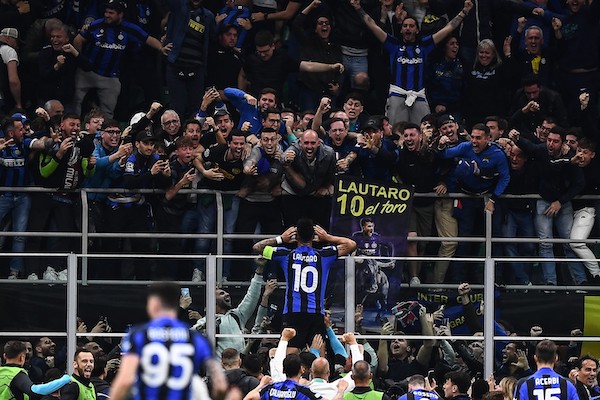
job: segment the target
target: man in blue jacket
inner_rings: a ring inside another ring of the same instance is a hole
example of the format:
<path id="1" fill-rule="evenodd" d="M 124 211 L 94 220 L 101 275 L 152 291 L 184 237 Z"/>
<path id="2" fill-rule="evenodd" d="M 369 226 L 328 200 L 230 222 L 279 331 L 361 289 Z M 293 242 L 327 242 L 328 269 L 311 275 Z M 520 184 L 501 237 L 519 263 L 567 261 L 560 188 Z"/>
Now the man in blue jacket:
<path id="1" fill-rule="evenodd" d="M 442 149 L 439 154 L 442 159 L 454 158 L 458 161 L 454 172 L 458 190 L 471 195 L 485 195 L 483 205 L 481 197 L 465 198 L 461 199 L 462 210 L 454 216 L 458 219 L 458 233 L 459 237 L 472 236 L 476 231 L 476 221 L 482 221 L 482 210 L 493 213 L 495 209 L 495 203 L 500 195 L 502 195 L 510 180 L 510 174 L 507 158 L 502 148 L 493 141 L 489 129 L 485 124 L 478 123 L 471 129 L 471 142 L 464 142 L 452 148 L 444 148 L 450 139 L 446 136 L 440 138 L 438 149 Z M 452 271 L 453 279 L 459 282 L 464 282 L 467 265 L 458 265 Z M 464 257 L 469 255 L 470 243 L 460 242 L 456 254 Z"/>

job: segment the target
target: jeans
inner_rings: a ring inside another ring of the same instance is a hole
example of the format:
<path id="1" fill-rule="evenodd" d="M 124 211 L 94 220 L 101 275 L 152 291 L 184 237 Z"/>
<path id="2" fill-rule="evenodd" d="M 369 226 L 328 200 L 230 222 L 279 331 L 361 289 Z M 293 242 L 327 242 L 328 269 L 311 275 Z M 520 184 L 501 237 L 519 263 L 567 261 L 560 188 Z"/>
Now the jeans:
<path id="1" fill-rule="evenodd" d="M 596 212 L 594 207 L 584 207 L 574 212 L 574 218 L 570 236 L 571 239 L 587 239 L 589 236 L 594 225 Z M 579 258 L 586 259 L 596 259 L 595 255 L 585 243 L 570 243 L 571 249 L 576 253 Z M 583 263 L 593 277 L 597 277 L 600 276 L 600 268 L 597 261 L 583 261 Z"/>
<path id="2" fill-rule="evenodd" d="M 354 56 L 342 55 L 342 62 L 344 66 L 345 72 L 351 79 L 351 86 L 353 85 L 352 80 L 357 74 L 361 72 L 368 73 L 368 60 L 367 56 Z"/>
<path id="3" fill-rule="evenodd" d="M 535 236 L 533 221 L 533 214 L 529 211 L 518 211 L 507 209 L 505 214 L 506 218 L 505 222 L 502 227 L 502 236 L 507 238 L 514 237 L 523 238 Z M 506 256 L 510 258 L 525 257 L 534 257 L 536 252 L 534 243 L 520 243 L 512 242 L 504 244 L 504 251 Z M 532 267 L 531 263 L 521 262 L 512 262 L 511 268 L 515 282 L 515 284 L 526 284 L 530 283 L 530 279 Z"/>
<path id="4" fill-rule="evenodd" d="M 543 239 L 553 238 L 553 224 L 554 222 L 560 237 L 566 239 L 570 238 L 573 221 L 573 213 L 571 201 L 564 203 L 556 216 L 550 218 L 544 214 L 546 210 L 551 203 L 545 200 L 537 200 L 536 207 L 536 213 L 534 222 L 537 232 L 538 238 Z M 585 270 L 581 262 L 568 262 L 568 266 L 569 272 L 575 284 L 580 284 L 587 281 Z M 557 285 L 556 265 L 554 261 L 541 262 L 544 281 L 545 284 Z M 542 241 L 539 246 L 540 257 L 547 258 L 554 258 L 553 243 Z M 577 258 L 570 245 L 565 243 L 563 246 L 566 258 Z"/>
<path id="5" fill-rule="evenodd" d="M 28 194 L 22 193 L 16 193 L 11 196 L 6 194 L 0 195 L 0 220 L 2 220 L 10 211 L 12 220 L 12 232 L 22 232 L 26 231 L 29 217 L 29 213 L 31 206 L 31 198 Z M 25 249 L 25 236 L 14 236 L 12 240 L 12 253 L 22 253 Z M 9 264 L 11 272 L 17 272 L 22 273 L 24 263 L 22 257 L 13 257 Z"/>
<path id="6" fill-rule="evenodd" d="M 200 233 L 215 233 L 217 211 L 216 202 L 213 200 L 207 203 L 199 199 L 198 204 L 198 210 L 200 217 Z M 239 209 L 240 198 L 233 195 L 223 195 L 223 199 L 231 200 L 231 207 L 223 210 L 223 225 L 224 233 L 234 233 Z M 204 255 L 209 253 L 210 249 L 210 239 L 198 239 L 195 248 L 196 254 Z M 224 239 L 223 254 L 232 254 L 233 250 L 233 239 Z M 231 260 L 225 260 L 223 264 L 223 276 L 229 277 L 231 272 Z"/>
<path id="7" fill-rule="evenodd" d="M 472 198 L 467 197 L 459 199 L 462 205 L 462 210 L 457 214 L 456 219 L 458 223 L 458 236 L 462 237 L 481 236 L 483 227 L 481 222 L 485 219 L 484 209 L 484 200 L 480 198 Z M 482 272 L 482 268 L 475 263 L 456 260 L 452 264 L 448 275 L 448 280 L 453 283 L 458 283 L 468 281 L 482 281 L 483 277 Z M 473 257 L 477 256 L 480 247 L 480 243 L 464 242 L 459 242 L 455 255 L 458 257 Z"/>

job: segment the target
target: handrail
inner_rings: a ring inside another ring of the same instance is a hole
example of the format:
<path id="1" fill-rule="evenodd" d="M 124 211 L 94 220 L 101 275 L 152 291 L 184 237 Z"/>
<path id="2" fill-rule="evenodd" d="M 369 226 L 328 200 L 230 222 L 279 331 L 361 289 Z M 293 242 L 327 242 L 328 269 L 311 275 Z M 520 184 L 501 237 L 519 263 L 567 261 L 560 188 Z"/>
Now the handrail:
<path id="1" fill-rule="evenodd" d="M 81 232 L 0 232 L 0 236 L 33 236 L 76 237 L 82 240 L 80 254 L 55 253 L 19 253 L 18 257 L 68 257 L 68 281 L 37 280 L 33 281 L 0 279 L 0 284 L 50 284 L 67 286 L 67 332 L 0 332 L 0 337 L 5 336 L 39 335 L 68 337 L 68 352 L 74 351 L 76 336 L 119 337 L 123 333 L 99 334 L 79 334 L 75 332 L 75 318 L 77 311 L 77 285 L 149 285 L 152 281 L 101 280 L 87 280 L 87 260 L 91 258 L 121 258 L 132 257 L 148 259 L 192 259 L 205 258 L 207 262 L 207 280 L 202 282 L 177 281 L 181 284 L 212 287 L 221 277 L 222 259 L 246 259 L 254 256 L 244 255 L 223 255 L 223 239 L 261 239 L 266 235 L 246 234 L 225 234 L 223 230 L 223 213 L 222 202 L 217 200 L 217 228 L 215 233 L 205 234 L 181 234 L 149 232 L 127 233 L 127 237 L 136 238 L 148 237 L 190 239 L 217 239 L 218 255 L 111 254 L 107 253 L 89 253 L 87 243 L 90 238 L 122 237 L 122 233 L 89 233 L 88 207 L 88 193 L 128 193 L 161 194 L 165 190 L 111 188 L 107 189 L 86 188 L 69 193 L 80 193 L 83 215 Z M 578 259 L 529 257 L 515 258 L 492 257 L 492 243 L 520 242 L 541 243 L 600 243 L 600 239 L 564 239 L 514 238 L 492 237 L 492 214 L 485 213 L 485 236 L 478 237 L 409 237 L 408 241 L 443 241 L 485 243 L 485 255 L 480 257 L 451 258 L 425 257 L 375 257 L 379 259 L 423 261 L 460 260 L 466 262 L 485 262 L 484 285 L 472 284 L 472 288 L 483 289 L 486 309 L 494 310 L 494 275 L 496 262 L 583 261 Z M 484 337 L 456 336 L 447 337 L 414 335 L 404 336 L 409 339 L 436 339 L 484 340 L 485 344 L 485 373 L 487 377 L 493 370 L 493 342 L 507 340 L 507 336 L 494 336 L 494 312 L 484 313 Z M 355 260 L 370 258 L 369 257 L 346 257 L 346 281 L 345 330 L 354 331 L 353 309 L 355 305 L 353 272 Z M 506 285 L 506 289 L 569 291 L 599 291 L 600 287 L 590 286 Z M 215 290 L 206 290 L 207 317 L 207 335 L 212 339 L 232 336 L 215 333 Z M 547 338 L 554 340 L 583 342 L 600 341 L 600 337 L 535 337 L 520 336 L 509 339 L 535 341 Z M 57 189 L 34 187 L 15 188 L 10 187 L 0 187 L 0 192 L 54 193 Z M 232 194 L 236 192 L 222 192 L 203 189 L 185 189 L 178 193 L 213 194 L 219 200 L 222 194 Z M 416 193 L 414 197 L 457 198 L 469 198 L 474 197 L 463 193 L 451 193 L 441 197 L 431 193 Z M 441 288 L 456 289 L 456 284 L 420 284 L 418 289 Z M 538 194 L 522 195 L 504 195 L 503 198 L 540 199 Z M 361 338 L 375 339 L 379 338 L 394 339 L 395 335 L 360 335 Z M 82 279 L 77 281 L 78 262 L 81 257 Z M 587 195 L 575 197 L 582 199 L 600 199 L 600 196 Z M 242 337 L 278 337 L 278 335 L 242 335 Z M 250 282 L 227 282 L 228 285 L 248 285 Z M 10 257 L 15 255 L 8 253 L 0 255 Z"/>

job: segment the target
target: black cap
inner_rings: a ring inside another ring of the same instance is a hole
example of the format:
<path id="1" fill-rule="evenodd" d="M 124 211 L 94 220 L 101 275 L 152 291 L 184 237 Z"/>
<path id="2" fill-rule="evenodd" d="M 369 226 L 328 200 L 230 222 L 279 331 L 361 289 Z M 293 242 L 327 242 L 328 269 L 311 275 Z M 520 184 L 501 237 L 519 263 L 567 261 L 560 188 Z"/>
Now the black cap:
<path id="1" fill-rule="evenodd" d="M 375 117 L 370 117 L 362 129 L 364 131 L 369 130 L 367 129 L 382 130 L 383 128 L 383 122 L 381 118 Z"/>
<path id="2" fill-rule="evenodd" d="M 440 127 L 447 123 L 451 122 L 455 123 L 456 121 L 454 117 L 450 114 L 444 114 L 439 117 L 438 118 L 437 122 L 437 126 Z"/>
<path id="3" fill-rule="evenodd" d="M 136 136 L 136 141 L 142 141 L 140 142 L 149 141 L 156 141 L 156 137 L 151 133 L 153 132 L 148 132 L 144 130 L 144 131 L 139 132 Z"/>
<path id="4" fill-rule="evenodd" d="M 213 118 L 222 117 L 220 116 L 230 115 L 230 113 L 225 109 L 217 109 L 213 115 Z"/>
<path id="5" fill-rule="evenodd" d="M 114 10 L 118 12 L 124 12 L 127 8 L 127 4 L 125 1 L 121 0 L 107 0 L 105 3 L 105 8 L 113 9 Z"/>

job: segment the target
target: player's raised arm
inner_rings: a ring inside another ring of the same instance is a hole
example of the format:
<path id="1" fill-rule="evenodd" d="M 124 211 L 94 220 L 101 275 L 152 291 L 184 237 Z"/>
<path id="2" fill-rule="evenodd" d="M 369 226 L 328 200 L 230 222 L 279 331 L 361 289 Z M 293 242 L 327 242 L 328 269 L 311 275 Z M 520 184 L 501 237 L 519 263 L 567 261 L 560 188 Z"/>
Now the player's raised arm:
<path id="1" fill-rule="evenodd" d="M 295 226 L 290 227 L 284 232 L 281 235 L 274 238 L 268 238 L 261 241 L 257 243 L 253 246 L 253 252 L 258 254 L 262 254 L 265 247 L 268 246 L 272 246 L 279 245 L 283 243 L 293 243 L 297 234 L 297 230 Z"/>
<path id="2" fill-rule="evenodd" d="M 336 245 L 339 257 L 344 256 L 349 254 L 355 250 L 357 245 L 355 241 L 349 238 L 339 236 L 335 236 L 328 233 L 323 228 L 318 225 L 315 225 L 315 233 L 319 240 L 319 241 L 324 242 L 330 243 Z"/>

